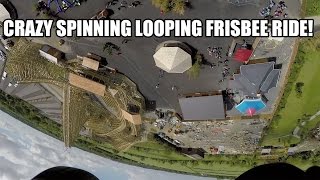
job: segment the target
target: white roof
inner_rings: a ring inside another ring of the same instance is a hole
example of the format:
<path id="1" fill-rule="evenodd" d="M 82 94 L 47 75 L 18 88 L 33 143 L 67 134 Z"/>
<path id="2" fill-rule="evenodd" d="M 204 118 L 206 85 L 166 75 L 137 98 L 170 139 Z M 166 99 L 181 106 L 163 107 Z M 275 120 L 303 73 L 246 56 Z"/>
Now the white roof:
<path id="1" fill-rule="evenodd" d="M 288 149 L 288 153 L 295 153 L 293 152 L 297 151 L 297 147 L 291 147 Z"/>
<path id="2" fill-rule="evenodd" d="M 0 21 L 2 22 L 6 19 L 10 19 L 11 18 L 9 13 L 4 6 L 0 3 Z"/>
<path id="3" fill-rule="evenodd" d="M 279 42 L 283 41 L 284 37 L 273 37 L 271 36 L 267 39 L 272 40 L 279 41 Z"/>
<path id="4" fill-rule="evenodd" d="M 158 67 L 169 73 L 182 73 L 191 68 L 192 64 L 192 62 L 191 55 L 182 49 L 178 47 L 161 47 L 153 56 L 157 67 Z"/>
<path id="5" fill-rule="evenodd" d="M 93 59 L 86 57 L 84 57 L 83 60 L 82 65 L 86 67 L 97 71 L 99 68 L 99 62 Z"/>
<path id="6" fill-rule="evenodd" d="M 271 149 L 262 149 L 261 153 L 263 154 L 267 154 L 271 153 Z"/>

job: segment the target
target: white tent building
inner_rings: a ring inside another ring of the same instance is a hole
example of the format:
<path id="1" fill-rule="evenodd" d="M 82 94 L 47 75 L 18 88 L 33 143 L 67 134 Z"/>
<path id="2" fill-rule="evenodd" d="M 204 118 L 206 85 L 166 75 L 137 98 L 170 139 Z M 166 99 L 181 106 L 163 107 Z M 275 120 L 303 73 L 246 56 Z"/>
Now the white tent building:
<path id="1" fill-rule="evenodd" d="M 9 13 L 4 6 L 0 3 L 0 22 L 2 22 L 7 19 L 10 19 L 11 18 Z"/>
<path id="2" fill-rule="evenodd" d="M 154 55 L 153 56 L 156 66 L 169 73 L 182 73 L 192 67 L 192 59 L 190 53 L 189 53 L 180 47 L 176 46 L 165 46 L 167 44 L 160 44 L 164 46 L 158 48 L 156 49 L 158 49 Z M 175 45 L 181 45 L 181 43 L 174 42 Z"/>

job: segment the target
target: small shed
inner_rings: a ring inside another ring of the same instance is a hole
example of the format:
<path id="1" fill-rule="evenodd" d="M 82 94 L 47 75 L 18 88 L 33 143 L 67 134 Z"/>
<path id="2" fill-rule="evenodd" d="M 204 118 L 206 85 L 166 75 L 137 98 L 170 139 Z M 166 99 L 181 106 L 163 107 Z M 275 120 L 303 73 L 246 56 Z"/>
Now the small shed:
<path id="1" fill-rule="evenodd" d="M 240 49 L 238 49 L 235 53 L 233 58 L 238 61 L 241 62 L 248 62 L 253 52 L 253 50 L 242 48 Z"/>
<path id="2" fill-rule="evenodd" d="M 99 69 L 99 65 L 100 65 L 99 61 L 97 61 L 91 58 L 87 57 L 83 57 L 82 66 L 83 66 L 90 69 L 97 71 Z"/>
<path id="3" fill-rule="evenodd" d="M 290 147 L 287 152 L 289 156 L 292 155 L 294 155 L 296 153 L 297 149 L 297 147 Z"/>
<path id="4" fill-rule="evenodd" d="M 39 50 L 40 56 L 41 56 L 53 63 L 58 64 L 62 59 L 63 53 L 60 51 L 48 45 L 43 45 L 41 49 Z"/>
<path id="5" fill-rule="evenodd" d="M 205 156 L 205 150 L 204 150 L 201 148 L 183 148 L 185 147 L 181 148 L 177 147 L 176 149 L 183 154 L 195 160 L 203 159 Z"/>
<path id="6" fill-rule="evenodd" d="M 270 155 L 271 153 L 271 149 L 262 149 L 261 154 L 262 155 Z"/>
<path id="7" fill-rule="evenodd" d="M 69 83 L 74 86 L 82 89 L 100 96 L 104 96 L 104 94 L 106 90 L 106 86 L 102 84 L 98 83 L 94 81 L 78 75 L 71 73 L 69 73 Z"/>

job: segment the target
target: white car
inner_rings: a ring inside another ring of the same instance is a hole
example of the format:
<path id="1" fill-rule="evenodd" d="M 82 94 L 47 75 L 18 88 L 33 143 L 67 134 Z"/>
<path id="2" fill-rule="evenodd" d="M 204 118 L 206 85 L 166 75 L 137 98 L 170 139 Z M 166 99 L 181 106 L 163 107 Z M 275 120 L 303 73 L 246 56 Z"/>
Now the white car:
<path id="1" fill-rule="evenodd" d="M 17 87 L 18 85 L 18 83 L 16 83 L 15 82 L 14 87 Z"/>
<path id="2" fill-rule="evenodd" d="M 7 77 L 7 72 L 5 70 L 2 77 L 2 81 L 3 80 Z"/>
<path id="3" fill-rule="evenodd" d="M 11 81 L 10 83 L 9 81 L 8 87 L 11 87 L 12 85 Z"/>

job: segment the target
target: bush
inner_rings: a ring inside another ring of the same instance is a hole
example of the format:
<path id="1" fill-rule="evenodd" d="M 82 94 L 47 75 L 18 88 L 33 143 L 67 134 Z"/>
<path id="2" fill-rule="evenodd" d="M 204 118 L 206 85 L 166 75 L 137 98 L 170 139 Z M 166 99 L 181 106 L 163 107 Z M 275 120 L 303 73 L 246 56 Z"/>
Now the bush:
<path id="1" fill-rule="evenodd" d="M 184 0 L 152 0 L 152 4 L 156 7 L 158 8 L 165 13 L 172 11 L 178 14 L 183 15 L 185 11 L 186 5 L 186 4 Z"/>
<path id="2" fill-rule="evenodd" d="M 177 13 L 177 14 L 182 15 L 184 14 L 186 5 L 184 0 L 176 0 L 173 2 L 173 6 L 172 10 Z"/>
<path id="3" fill-rule="evenodd" d="M 116 45 L 110 42 L 109 42 L 105 43 L 105 44 L 103 48 L 104 49 L 102 50 L 107 52 L 107 55 L 113 55 L 113 52 L 116 51 L 119 53 L 120 51 L 120 47 L 119 47 Z"/>
<path id="4" fill-rule="evenodd" d="M 304 85 L 304 83 L 302 82 L 297 82 L 295 86 L 295 89 L 297 97 L 300 98 L 302 95 L 302 88 Z"/>
<path id="5" fill-rule="evenodd" d="M 195 62 L 191 68 L 187 71 L 187 73 L 189 77 L 189 79 L 194 79 L 198 78 L 200 74 L 201 66 L 203 59 L 203 58 L 202 54 L 198 53 L 197 53 L 194 58 Z"/>
<path id="6" fill-rule="evenodd" d="M 170 6 L 170 2 L 172 1 L 169 0 L 152 0 L 152 4 L 156 7 L 160 9 L 161 11 L 165 12 L 165 13 L 170 11 L 171 10 Z"/>

